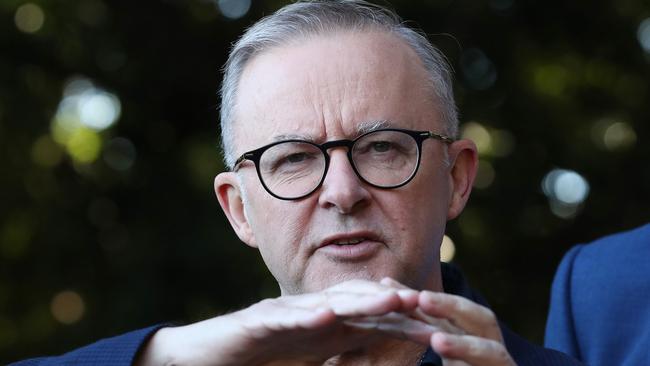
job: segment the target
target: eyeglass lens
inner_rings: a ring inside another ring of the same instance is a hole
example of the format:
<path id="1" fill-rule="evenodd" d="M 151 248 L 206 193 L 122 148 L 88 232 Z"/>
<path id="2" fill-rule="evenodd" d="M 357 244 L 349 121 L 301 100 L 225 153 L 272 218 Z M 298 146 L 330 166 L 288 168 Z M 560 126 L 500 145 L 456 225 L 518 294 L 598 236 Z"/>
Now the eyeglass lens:
<path id="1" fill-rule="evenodd" d="M 418 145 L 414 138 L 405 133 L 397 131 L 377 131 L 363 136 L 354 142 L 351 153 L 353 163 L 359 175 L 370 184 L 381 187 L 391 187 L 399 185 L 410 179 L 417 166 L 418 160 Z M 303 196 L 309 193 L 319 185 L 326 171 L 326 160 L 325 153 L 317 146 L 307 142 L 288 141 L 273 146 L 265 151 L 260 158 L 259 165 L 260 176 L 269 190 L 278 196 L 289 199 Z"/>

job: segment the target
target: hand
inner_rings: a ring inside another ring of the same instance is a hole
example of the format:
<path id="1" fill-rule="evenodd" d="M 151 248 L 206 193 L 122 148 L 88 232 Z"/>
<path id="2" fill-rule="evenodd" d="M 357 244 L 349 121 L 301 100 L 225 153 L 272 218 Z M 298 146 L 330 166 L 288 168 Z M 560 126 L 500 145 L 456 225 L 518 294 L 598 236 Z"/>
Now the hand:
<path id="1" fill-rule="evenodd" d="M 433 332 L 430 338 L 430 343 L 435 352 L 442 357 L 444 366 L 463 366 L 467 365 L 496 366 L 514 366 L 515 364 L 505 347 L 499 325 L 493 312 L 489 309 L 460 296 L 428 291 L 422 291 L 419 296 L 418 305 L 412 314 L 413 317 L 421 321 L 435 326 L 437 330 Z M 391 279 L 383 279 L 381 283 L 397 289 L 405 289 L 405 286 Z"/>
<path id="2" fill-rule="evenodd" d="M 337 285 L 320 292 L 265 300 L 241 311 L 182 327 L 160 329 L 152 338 L 138 361 L 137 365 L 162 364 L 223 365 L 290 364 L 298 362 L 302 364 L 320 363 L 335 355 L 361 347 L 387 335 L 410 334 L 409 330 L 401 331 L 400 324 L 403 328 L 412 327 L 417 322 L 405 316 L 396 318 L 394 314 L 401 313 L 409 314 L 415 310 L 419 300 L 419 292 L 409 289 L 399 289 L 370 281 L 352 280 Z M 347 324 L 345 322 L 365 317 L 378 317 L 392 315 L 392 329 L 366 329 Z M 422 339 L 428 343 L 431 334 L 430 330 Z"/>

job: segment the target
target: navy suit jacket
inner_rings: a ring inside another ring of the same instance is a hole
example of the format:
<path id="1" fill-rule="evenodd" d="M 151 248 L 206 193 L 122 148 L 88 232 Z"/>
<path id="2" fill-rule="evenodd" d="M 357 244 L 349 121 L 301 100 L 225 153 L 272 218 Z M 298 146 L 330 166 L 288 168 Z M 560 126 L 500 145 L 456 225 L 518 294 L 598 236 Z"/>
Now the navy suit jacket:
<path id="1" fill-rule="evenodd" d="M 134 358 L 141 347 L 153 333 L 164 325 L 158 325 L 131 332 L 118 336 L 101 340 L 89 345 L 59 356 L 53 357 L 42 357 L 14 363 L 8 366 L 42 366 L 85 365 L 122 366 L 132 365 Z"/>
<path id="2" fill-rule="evenodd" d="M 650 365 L 650 224 L 636 229 L 602 238 L 588 245 L 579 245 L 571 249 L 564 257 L 558 269 L 552 286 L 551 303 L 546 331 L 545 345 L 569 354 L 592 366 L 605 365 L 627 366 Z"/>
<path id="3" fill-rule="evenodd" d="M 161 325 L 140 330 L 115 337 L 106 339 L 57 357 L 44 357 L 15 363 L 9 366 L 37 366 L 82 365 L 105 365 L 124 366 L 131 365 L 138 351 L 147 340 Z M 554 366 L 567 366 L 580 365 L 578 362 L 561 353 L 531 344 L 501 324 L 502 332 L 507 349 L 519 366 L 537 366 L 541 365 Z M 487 306 L 485 300 L 468 286 L 461 272 L 456 267 L 442 263 L 443 284 L 446 292 L 462 296 Z M 429 349 L 426 355 L 424 364 L 431 365 L 439 365 L 441 360 Z"/>

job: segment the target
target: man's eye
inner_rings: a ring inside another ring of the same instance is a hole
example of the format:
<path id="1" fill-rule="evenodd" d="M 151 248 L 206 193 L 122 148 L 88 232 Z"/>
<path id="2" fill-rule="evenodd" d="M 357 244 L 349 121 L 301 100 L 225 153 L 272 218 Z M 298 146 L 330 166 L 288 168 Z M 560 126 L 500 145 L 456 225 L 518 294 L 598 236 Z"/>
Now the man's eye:
<path id="1" fill-rule="evenodd" d="M 302 168 L 310 165 L 315 158 L 314 154 L 306 152 L 302 152 L 298 153 L 294 153 L 287 155 L 279 160 L 273 165 L 275 169 L 291 169 Z"/>
<path id="2" fill-rule="evenodd" d="M 289 155 L 284 159 L 286 162 L 293 163 L 298 163 L 303 162 L 309 158 L 308 154 L 306 153 L 296 153 Z"/>
<path id="3" fill-rule="evenodd" d="M 385 141 L 376 141 L 378 142 L 373 142 L 371 146 L 373 151 L 378 152 L 386 152 L 390 150 L 392 146 L 393 145 L 389 142 Z"/>

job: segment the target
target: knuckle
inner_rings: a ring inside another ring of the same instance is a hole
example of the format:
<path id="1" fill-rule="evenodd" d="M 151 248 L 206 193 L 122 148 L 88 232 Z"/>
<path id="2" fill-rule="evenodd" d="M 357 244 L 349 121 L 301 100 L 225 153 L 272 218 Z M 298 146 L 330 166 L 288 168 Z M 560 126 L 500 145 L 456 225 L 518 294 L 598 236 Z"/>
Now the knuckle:
<path id="1" fill-rule="evenodd" d="M 495 321 L 496 317 L 494 311 L 486 307 L 482 307 L 482 314 L 485 319 L 490 321 L 495 324 L 497 323 Z"/>
<path id="2" fill-rule="evenodd" d="M 489 341 L 490 348 L 491 352 L 496 360 L 503 363 L 508 362 L 512 359 L 511 358 L 508 352 L 504 346 L 504 345 L 496 341 Z"/>
<path id="3" fill-rule="evenodd" d="M 494 322 L 492 323 L 491 323 L 487 331 L 489 332 L 489 337 L 494 340 L 499 342 L 497 343 L 502 344 L 503 340 L 500 327 L 499 327 L 498 323 Z"/>
<path id="4" fill-rule="evenodd" d="M 477 305 L 477 303 L 467 298 L 458 295 L 454 295 L 450 297 L 450 298 L 457 307 L 460 307 L 464 309 L 474 309 Z"/>
<path id="5" fill-rule="evenodd" d="M 450 306 L 460 313 L 464 314 L 466 313 L 470 313 L 474 311 L 475 303 L 474 303 L 467 299 L 453 297 L 450 302 Z"/>
<path id="6" fill-rule="evenodd" d="M 505 348 L 503 347 L 501 347 L 497 354 L 497 359 L 505 364 L 512 364 L 512 360 L 509 354 Z"/>
<path id="7" fill-rule="evenodd" d="M 467 343 L 466 348 L 466 352 L 473 357 L 478 357 L 482 356 L 485 352 L 485 346 L 478 341 L 471 341 Z"/>

